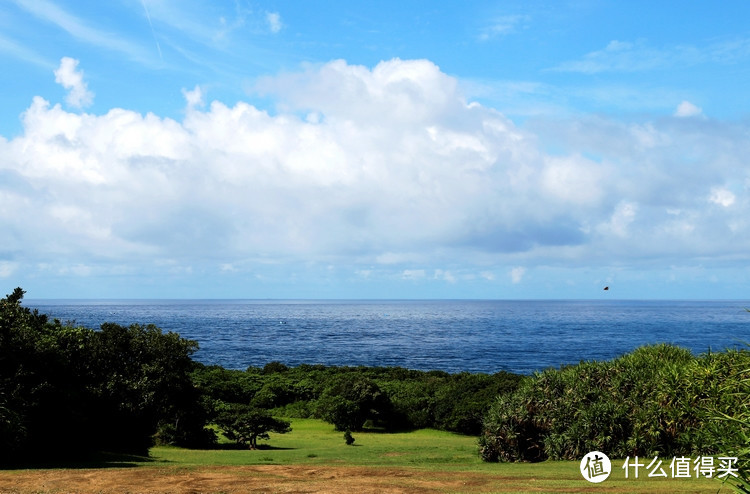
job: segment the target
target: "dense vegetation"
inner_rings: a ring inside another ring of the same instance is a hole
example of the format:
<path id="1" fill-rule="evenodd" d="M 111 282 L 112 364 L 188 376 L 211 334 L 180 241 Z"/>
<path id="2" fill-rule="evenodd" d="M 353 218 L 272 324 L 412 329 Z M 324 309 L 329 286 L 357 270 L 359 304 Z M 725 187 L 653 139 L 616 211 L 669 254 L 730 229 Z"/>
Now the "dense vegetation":
<path id="1" fill-rule="evenodd" d="M 215 425 L 226 437 L 250 448 L 270 433 L 290 432 L 289 418 L 320 418 L 353 440 L 350 432 L 364 429 L 399 430 L 430 428 L 480 436 L 480 454 L 487 461 L 539 461 L 547 459 L 579 459 L 591 450 L 605 451 L 610 457 L 736 454 L 746 471 L 750 431 L 750 351 L 738 350 L 694 356 L 687 350 L 669 345 L 647 346 L 609 362 L 590 362 L 524 377 L 503 372 L 491 375 L 376 367 L 333 367 L 306 365 L 290 368 L 278 362 L 239 371 L 204 365 L 190 359 L 198 344 L 152 326 L 104 324 L 97 331 L 54 320 L 22 306 L 23 291 L 19 288 L 0 301 L 0 462 L 69 459 L 97 451 L 144 452 L 155 442 L 194 447 L 209 447 L 216 444 Z M 750 492 L 746 473 L 738 488 Z"/>
<path id="2" fill-rule="evenodd" d="M 115 324 L 104 324 L 99 331 L 64 324 L 21 306 L 23 292 L 20 288 L 0 301 L 0 460 L 6 462 L 11 460 L 69 458 L 99 450 L 145 453 L 152 442 L 152 436 L 161 428 L 168 430 L 173 440 L 211 438 L 204 429 L 205 419 L 198 394 L 190 379 L 189 372 L 194 364 L 190 357 L 198 345 L 173 333 L 164 333 L 156 327 L 135 325 L 126 328 Z"/>
<path id="3" fill-rule="evenodd" d="M 496 397 L 516 389 L 521 380 L 521 376 L 503 372 L 491 375 L 463 373 L 454 374 L 438 371 L 428 372 L 389 367 L 328 367 L 320 365 L 302 365 L 291 368 L 273 361 L 262 368 L 250 367 L 246 371 L 225 369 L 221 367 L 197 365 L 191 376 L 203 395 L 209 409 L 220 409 L 227 404 L 248 404 L 257 408 L 271 410 L 275 416 L 324 419 L 340 430 L 361 430 L 364 426 L 392 430 L 433 428 L 474 435 L 480 434 L 483 415 Z"/>
<path id="4" fill-rule="evenodd" d="M 498 398 L 488 413 L 480 441 L 482 458 L 489 461 L 539 461 L 547 459 L 579 459 L 592 450 L 606 451 L 610 457 L 641 456 L 674 456 L 725 455 L 747 446 L 746 423 L 734 419 L 748 411 L 750 396 L 750 352 L 733 350 L 694 357 L 688 350 L 663 344 L 640 348 L 622 357 L 606 362 L 587 362 L 567 368 L 542 372 L 524 381 L 516 392 Z"/>
<path id="5" fill-rule="evenodd" d="M 387 429 L 411 429 L 429 427 L 478 435 L 484 413 L 497 395 L 515 390 L 522 377 L 504 372 L 494 375 L 414 371 L 398 368 L 334 367 L 304 365 L 291 369 L 278 362 L 243 371 L 199 364 L 190 358 L 198 344 L 152 326 L 106 324 L 95 330 L 57 321 L 21 305 L 24 292 L 19 288 L 0 301 L 0 462 L 69 459 L 100 450 L 143 453 L 155 442 L 202 448 L 216 443 L 216 435 L 209 424 L 217 424 L 226 437 L 251 447 L 271 432 L 288 432 L 288 423 L 272 417 L 320 417 L 342 430 L 360 430 L 366 426 Z"/>

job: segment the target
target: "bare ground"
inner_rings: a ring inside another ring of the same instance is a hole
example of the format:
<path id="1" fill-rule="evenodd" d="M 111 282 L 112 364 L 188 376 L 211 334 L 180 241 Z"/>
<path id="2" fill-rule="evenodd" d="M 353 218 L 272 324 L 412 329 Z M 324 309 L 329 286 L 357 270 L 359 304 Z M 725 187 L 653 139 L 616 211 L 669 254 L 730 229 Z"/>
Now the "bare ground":
<path id="1" fill-rule="evenodd" d="M 353 492 L 359 494 L 456 492 L 487 491 L 496 478 L 474 474 L 469 475 L 441 472 L 428 474 L 418 470 L 350 467 L 276 466 L 262 466 L 204 467 L 185 469 L 175 468 L 60 469 L 12 471 L 0 472 L 0 492 L 5 493 L 172 493 L 176 494 L 199 493 L 263 493 L 267 492 L 300 493 Z"/>
<path id="2" fill-rule="evenodd" d="M 331 493 L 386 494 L 524 492 L 585 492 L 602 491 L 601 486 L 582 482 L 573 489 L 561 489 L 542 480 L 526 477 L 522 478 L 472 472 L 438 472 L 404 468 L 339 467 L 299 465 L 286 466 L 265 465 L 261 466 L 215 466 L 199 467 L 76 469 L 52 469 L 0 471 L 0 493 L 39 494 L 43 493 L 108 494 L 129 494 L 268 493 Z M 658 486 L 637 485 L 630 483 L 623 491 L 622 486 L 605 489 L 609 492 L 659 492 Z M 689 492 L 708 492 L 704 490 L 685 489 Z M 713 494 L 718 490 L 712 486 Z"/>

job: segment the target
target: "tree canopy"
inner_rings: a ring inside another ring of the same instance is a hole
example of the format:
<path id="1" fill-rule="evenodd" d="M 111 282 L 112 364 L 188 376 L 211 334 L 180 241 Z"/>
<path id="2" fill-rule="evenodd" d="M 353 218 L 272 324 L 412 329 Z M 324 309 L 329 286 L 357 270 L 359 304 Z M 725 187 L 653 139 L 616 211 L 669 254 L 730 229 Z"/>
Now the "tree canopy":
<path id="1" fill-rule="evenodd" d="M 235 441 L 239 444 L 246 445 L 251 449 L 257 449 L 257 439 L 263 439 L 268 440 L 270 432 L 282 434 L 290 432 L 291 428 L 290 422 L 274 418 L 268 411 L 247 405 L 235 405 L 228 407 L 219 413 L 216 419 L 217 424 L 228 439 Z"/>
<path id="2" fill-rule="evenodd" d="M 22 460 L 31 461 L 49 458 L 71 458 L 99 450 L 145 453 L 159 427 L 169 427 L 173 442 L 196 443 L 211 437 L 204 428 L 206 416 L 199 402 L 200 396 L 189 375 L 194 364 L 190 357 L 197 348 L 197 342 L 184 339 L 174 333 L 165 333 L 155 326 L 103 324 L 98 331 L 50 320 L 46 316 L 22 306 L 24 291 L 18 288 L 0 301 L 0 447 L 0 461 Z"/>

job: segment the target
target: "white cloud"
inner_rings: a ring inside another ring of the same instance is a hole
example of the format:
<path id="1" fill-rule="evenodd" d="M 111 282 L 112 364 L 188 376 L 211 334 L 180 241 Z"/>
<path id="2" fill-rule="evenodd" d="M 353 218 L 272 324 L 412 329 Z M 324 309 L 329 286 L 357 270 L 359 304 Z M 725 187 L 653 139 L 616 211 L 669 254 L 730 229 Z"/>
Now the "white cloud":
<path id="1" fill-rule="evenodd" d="M 18 267 L 18 263 L 14 262 L 6 261 L 0 261 L 0 278 L 8 278 L 12 276 L 17 271 Z"/>
<path id="2" fill-rule="evenodd" d="M 652 69 L 662 66 L 670 61 L 668 52 L 650 47 L 643 42 L 635 43 L 613 40 L 603 49 L 587 53 L 582 59 L 563 62 L 552 70 L 567 72 L 577 72 L 592 74 L 611 71 L 624 72 L 632 72 Z"/>
<path id="3" fill-rule="evenodd" d="M 433 278 L 436 280 L 442 280 L 451 283 L 455 283 L 457 280 L 455 276 L 448 270 L 436 269 L 434 272 Z"/>
<path id="4" fill-rule="evenodd" d="M 87 277 L 91 276 L 94 270 L 91 266 L 83 264 L 78 264 L 70 265 L 64 264 L 58 269 L 57 274 L 65 276 L 66 275 L 72 275 L 78 277 Z"/>
<path id="5" fill-rule="evenodd" d="M 688 101 L 682 101 L 677 107 L 675 111 L 674 115 L 678 117 L 690 117 L 697 116 L 702 114 L 702 109 L 698 107 L 692 103 Z"/>
<path id="6" fill-rule="evenodd" d="M 91 105 L 93 101 L 94 94 L 88 90 L 87 84 L 83 79 L 83 71 L 76 71 L 79 61 L 68 57 L 63 57 L 59 67 L 54 72 L 56 82 L 68 90 L 66 101 L 68 105 L 77 108 L 82 108 Z"/>
<path id="7" fill-rule="evenodd" d="M 266 12 L 266 21 L 268 26 L 272 33 L 277 33 L 281 30 L 283 26 L 280 14 L 276 12 Z"/>
<path id="8" fill-rule="evenodd" d="M 198 107 L 203 107 L 205 104 L 203 98 L 203 93 L 200 86 L 196 85 L 193 90 L 182 89 L 183 96 L 185 97 L 187 104 L 189 108 Z"/>
<path id="9" fill-rule="evenodd" d="M 710 256 L 745 256 L 750 250 L 750 234 L 744 226 L 748 202 L 724 185 L 750 183 L 745 160 L 750 153 L 748 126 L 701 119 L 691 122 L 674 119 L 622 123 L 599 117 L 538 124 L 534 133 L 519 128 L 494 109 L 465 101 L 456 81 L 427 60 L 394 60 L 367 69 L 340 60 L 260 81 L 258 88 L 279 102 L 275 114 L 241 101 L 231 107 L 216 101 L 204 105 L 201 87 L 183 91 L 188 106 L 182 121 L 116 107 L 102 114 L 75 113 L 36 97 L 23 115 L 23 134 L 0 142 L 0 227 L 10 233 L 6 244 L 37 264 L 76 266 L 107 263 L 182 273 L 211 269 L 236 273 L 271 266 L 312 263 L 346 265 L 351 273 L 377 280 L 382 269 L 400 278 L 465 282 L 469 271 L 491 281 L 502 266 L 525 265 L 510 271 L 511 281 L 518 283 L 533 265 L 564 262 L 568 266 L 612 262 L 626 263 L 659 256 L 681 259 Z M 63 72 L 80 75 L 72 61 Z M 724 209 L 705 207 L 707 198 Z M 547 145 L 557 150 L 554 155 L 544 152 Z"/>
<path id="10" fill-rule="evenodd" d="M 658 47 L 652 46 L 644 38 L 633 42 L 612 40 L 602 49 L 589 52 L 579 59 L 562 62 L 550 70 L 591 74 L 606 72 L 635 72 L 648 70 L 687 67 L 709 63 L 724 64 L 746 61 L 750 52 L 750 39 L 741 38 L 728 41 L 724 40 L 702 45 L 677 44 Z"/>
<path id="11" fill-rule="evenodd" d="M 599 202 L 604 192 L 602 185 L 605 175 L 600 166 L 593 162 L 579 156 L 569 156 L 564 158 L 556 157 L 547 157 L 547 163 L 541 175 L 541 184 L 547 192 L 553 196 L 561 199 L 570 204 L 595 204 Z"/>
<path id="12" fill-rule="evenodd" d="M 629 225 L 635 221 L 637 210 L 637 205 L 630 202 L 623 201 L 617 205 L 608 222 L 603 225 L 603 229 L 619 237 L 626 237 L 629 233 Z"/>
<path id="13" fill-rule="evenodd" d="M 67 32 L 74 37 L 98 48 L 103 48 L 124 54 L 129 58 L 147 64 L 152 58 L 136 43 L 132 43 L 119 36 L 114 36 L 109 32 L 101 31 L 88 25 L 82 20 L 66 11 L 54 3 L 47 0 L 14 0 L 17 5 L 36 17 L 55 25 Z"/>
<path id="14" fill-rule="evenodd" d="M 709 199 L 712 203 L 722 206 L 726 208 L 732 206 L 736 200 L 736 196 L 729 190 L 725 188 L 717 187 L 713 187 L 711 191 Z"/>
<path id="15" fill-rule="evenodd" d="M 494 18 L 489 25 L 483 28 L 479 36 L 479 40 L 485 41 L 514 32 L 519 25 L 530 20 L 530 17 L 526 15 L 507 15 Z"/>
<path id="16" fill-rule="evenodd" d="M 402 278 L 406 280 L 418 280 L 423 279 L 426 275 L 425 270 L 421 269 L 407 269 L 402 272 Z"/>
<path id="17" fill-rule="evenodd" d="M 32 63 L 46 70 L 52 66 L 54 66 L 54 62 L 50 62 L 34 50 L 15 41 L 4 37 L 0 34 L 0 52 L 7 54 L 19 60 L 26 62 Z"/>
<path id="18" fill-rule="evenodd" d="M 526 273 L 526 269 L 522 266 L 518 266 L 511 269 L 510 273 L 511 280 L 513 284 L 519 284 L 523 278 Z"/>

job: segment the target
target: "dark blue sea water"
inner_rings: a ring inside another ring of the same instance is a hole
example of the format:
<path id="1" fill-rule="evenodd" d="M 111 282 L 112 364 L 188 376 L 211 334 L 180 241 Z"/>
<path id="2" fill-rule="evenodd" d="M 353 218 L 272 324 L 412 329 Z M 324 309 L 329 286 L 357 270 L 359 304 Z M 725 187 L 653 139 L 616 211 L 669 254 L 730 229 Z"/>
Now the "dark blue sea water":
<path id="1" fill-rule="evenodd" d="M 200 350 L 193 356 L 199 361 L 239 370 L 277 360 L 291 366 L 305 363 L 335 365 L 398 366 L 415 369 L 495 373 L 502 370 L 524 373 L 581 361 L 611 359 L 644 344 L 667 342 L 690 348 L 696 354 L 750 343 L 750 314 L 742 308 L 750 304 L 746 301 L 317 301 L 197 300 L 89 301 L 31 300 L 24 303 L 54 318 L 94 328 L 104 322 L 153 324 L 199 342 Z"/>

